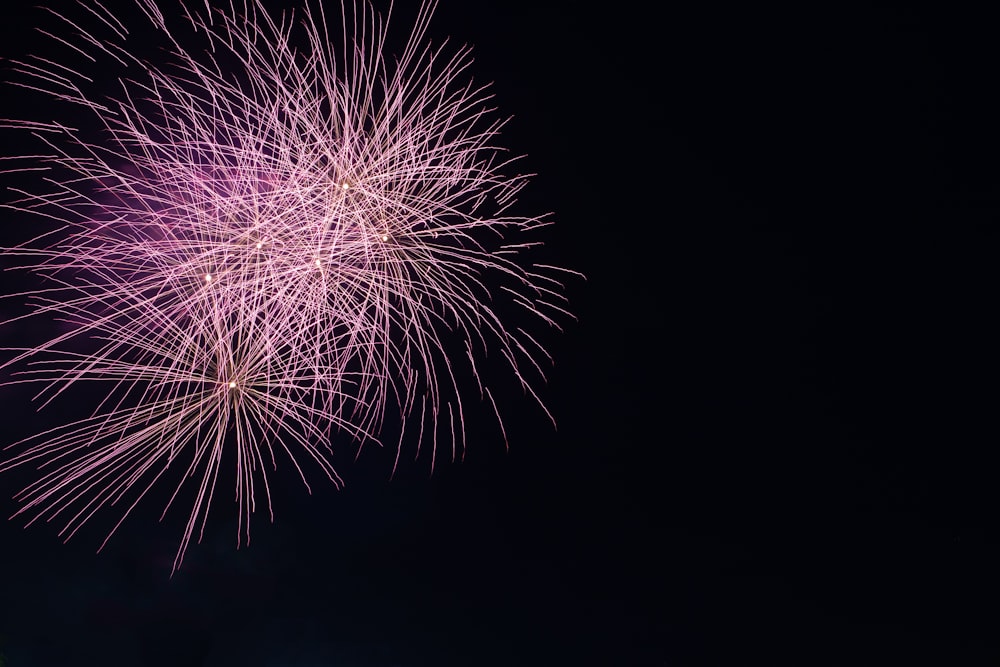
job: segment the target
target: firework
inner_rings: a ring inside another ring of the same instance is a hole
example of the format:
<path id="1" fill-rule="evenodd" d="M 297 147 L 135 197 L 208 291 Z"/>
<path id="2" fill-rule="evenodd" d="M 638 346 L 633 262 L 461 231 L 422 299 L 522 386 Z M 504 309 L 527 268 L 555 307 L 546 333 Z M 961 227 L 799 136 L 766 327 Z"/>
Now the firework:
<path id="1" fill-rule="evenodd" d="M 470 50 L 431 46 L 425 38 L 434 3 L 423 4 L 401 52 L 392 55 L 386 47 L 389 21 L 364 3 L 341 5 L 341 31 L 322 12 L 307 5 L 299 15 L 274 16 L 257 0 L 224 11 L 180 5 L 174 22 L 151 0 L 136 0 L 145 24 L 166 46 L 153 64 L 126 49 L 130 28 L 99 2 L 86 5 L 92 32 L 56 13 L 64 33 L 47 33 L 80 61 L 121 72 L 117 92 L 110 97 L 93 92 L 87 73 L 48 58 L 28 57 L 15 64 L 16 84 L 42 92 L 102 125 L 99 140 L 58 120 L 7 120 L 6 127 L 33 133 L 46 149 L 8 169 L 41 173 L 38 190 L 20 190 L 9 207 L 51 223 L 42 237 L 4 252 L 36 275 L 41 288 L 12 296 L 28 301 L 32 318 L 64 323 L 61 332 L 33 346 L 9 351 L 7 383 L 36 383 L 41 406 L 84 384 L 98 397 L 91 415 L 18 442 L 0 469 L 37 464 L 40 476 L 20 494 L 20 514 L 62 522 L 67 539 L 100 509 L 118 505 L 122 521 L 171 466 L 184 470 L 167 508 L 189 487 L 196 495 L 174 566 L 179 566 L 191 539 L 203 530 L 226 452 L 235 462 L 240 539 L 249 539 L 249 518 L 260 499 L 270 507 L 269 471 L 287 459 L 308 485 L 304 462 L 311 461 L 336 485 L 342 482 L 332 462 L 333 448 L 378 443 L 386 417 L 402 418 L 396 465 L 405 440 L 428 443 L 432 467 L 441 448 L 454 458 L 465 450 L 463 398 L 470 390 L 497 410 L 476 360 L 487 351 L 505 360 L 515 378 L 534 399 L 547 354 L 523 326 L 504 326 L 511 307 L 550 327 L 566 315 L 559 269 L 524 262 L 535 229 L 548 223 L 548 216 L 518 217 L 510 209 L 526 180 L 496 141 L 504 121 L 494 118 L 488 88 L 470 82 Z M 474 386 L 460 387 L 456 365 L 463 364 Z"/>

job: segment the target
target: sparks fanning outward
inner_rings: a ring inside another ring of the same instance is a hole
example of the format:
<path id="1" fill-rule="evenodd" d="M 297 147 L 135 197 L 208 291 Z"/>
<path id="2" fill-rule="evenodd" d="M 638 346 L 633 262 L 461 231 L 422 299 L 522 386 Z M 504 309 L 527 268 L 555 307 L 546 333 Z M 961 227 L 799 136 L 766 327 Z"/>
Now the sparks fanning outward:
<path id="1" fill-rule="evenodd" d="M 263 498 L 270 509 L 270 472 L 284 458 L 305 482 L 310 465 L 340 485 L 331 457 L 334 448 L 377 442 L 386 416 L 403 416 L 396 463 L 405 442 L 425 443 L 432 461 L 445 450 L 451 459 L 465 451 L 463 397 L 468 390 L 495 410 L 497 405 L 476 362 L 486 351 L 502 360 L 532 397 L 548 355 L 522 324 L 504 325 L 513 311 L 550 326 L 566 316 L 558 268 L 525 262 L 532 231 L 548 221 L 508 213 L 526 177 L 506 175 L 513 163 L 495 143 L 503 121 L 492 118 L 488 90 L 469 81 L 470 52 L 429 46 L 425 34 L 434 3 L 423 5 L 402 51 L 392 54 L 385 46 L 388 22 L 365 3 L 343 5 L 337 30 L 319 5 L 277 18 L 254 0 L 223 10 L 178 6 L 175 18 L 161 12 L 153 0 L 136 0 L 145 28 L 154 30 L 165 46 L 154 66 L 129 50 L 130 27 L 99 2 L 83 3 L 89 25 L 55 13 L 63 33 L 43 32 L 68 51 L 64 62 L 32 55 L 14 64 L 17 85 L 46 93 L 72 114 L 85 112 L 103 127 L 99 140 L 55 120 L 11 120 L 4 126 L 33 134 L 44 146 L 41 154 L 8 160 L 8 171 L 40 174 L 38 190 L 18 189 L 9 208 L 52 224 L 35 240 L 4 251 L 38 277 L 39 289 L 10 296 L 28 300 L 32 317 L 61 324 L 58 333 L 32 347 L 8 350 L 5 383 L 34 383 L 42 406 L 81 386 L 95 399 L 87 417 L 46 431 L 10 447 L 0 470 L 28 464 L 38 468 L 38 479 L 21 493 L 19 514 L 61 522 L 67 539 L 98 511 L 115 504 L 121 522 L 155 483 L 171 485 L 170 505 L 195 496 L 174 566 L 178 567 L 196 530 L 201 536 L 223 464 L 234 463 L 240 539 L 249 539 L 249 515 Z M 115 94 L 97 94 L 85 66 L 121 71 Z M 460 387 L 459 365 L 472 386 Z"/>

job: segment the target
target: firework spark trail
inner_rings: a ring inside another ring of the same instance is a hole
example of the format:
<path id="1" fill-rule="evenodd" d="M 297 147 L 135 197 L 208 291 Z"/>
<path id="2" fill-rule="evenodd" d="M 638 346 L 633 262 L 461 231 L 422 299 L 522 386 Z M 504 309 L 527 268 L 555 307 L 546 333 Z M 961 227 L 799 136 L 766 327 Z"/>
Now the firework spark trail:
<path id="1" fill-rule="evenodd" d="M 135 0 L 140 11 L 167 46 L 162 67 L 149 64 L 125 48 L 129 29 L 97 1 L 84 7 L 99 27 L 91 32 L 55 12 L 70 37 L 43 32 L 90 66 L 118 67 L 120 89 L 107 100 L 88 93 L 89 76 L 51 59 L 31 56 L 15 64 L 23 86 L 87 112 L 103 124 L 104 140 L 95 143 L 60 121 L 3 120 L 2 126 L 32 133 L 46 149 L 6 172 L 44 170 L 40 192 L 21 191 L 7 208 L 40 216 L 57 227 L 5 253 L 42 278 L 46 287 L 18 295 L 35 309 L 29 317 L 65 321 L 69 330 L 29 348 L 10 350 L 8 383 L 37 383 L 42 406 L 75 385 L 104 385 L 104 397 L 89 417 L 30 437 L 0 468 L 37 464 L 41 476 L 20 494 L 20 514 L 63 521 L 67 540 L 101 508 L 121 504 L 123 520 L 173 463 L 187 468 L 167 506 L 190 484 L 196 495 L 174 566 L 179 567 L 190 540 L 204 529 L 225 451 L 235 452 L 240 537 L 249 540 L 249 519 L 260 493 L 271 509 L 269 470 L 284 453 L 308 487 L 303 462 L 311 459 L 335 485 L 342 484 L 331 460 L 335 442 L 375 443 L 391 409 L 418 428 L 401 431 L 394 470 L 406 435 L 430 442 L 432 468 L 442 436 L 454 459 L 464 451 L 465 412 L 455 364 L 466 362 L 480 394 L 500 417 L 476 360 L 488 350 L 503 357 L 526 392 L 533 397 L 549 355 L 523 327 L 506 328 L 503 313 L 512 305 L 555 328 L 566 312 L 558 268 L 520 263 L 533 231 L 549 219 L 507 214 L 528 177 L 505 175 L 514 161 L 495 143 L 505 121 L 494 119 L 488 89 L 469 80 L 470 50 L 430 46 L 425 36 L 435 3 L 423 4 L 400 56 L 385 52 L 389 22 L 363 2 L 342 5 L 339 43 L 321 10 L 306 6 L 302 15 L 274 17 L 256 0 L 228 12 L 178 5 L 183 19 L 173 26 L 153 0 Z M 204 41 L 199 51 L 182 45 L 194 35 Z"/>

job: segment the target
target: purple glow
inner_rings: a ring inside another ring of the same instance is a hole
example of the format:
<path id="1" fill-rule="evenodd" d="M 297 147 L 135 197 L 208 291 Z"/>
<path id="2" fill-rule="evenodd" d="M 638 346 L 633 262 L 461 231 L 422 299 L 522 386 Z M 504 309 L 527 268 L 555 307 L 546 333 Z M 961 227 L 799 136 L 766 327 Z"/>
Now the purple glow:
<path id="1" fill-rule="evenodd" d="M 515 162 L 495 144 L 504 121 L 493 118 L 488 88 L 469 81 L 470 51 L 429 46 L 425 34 L 435 3 L 424 4 L 401 53 L 382 52 L 389 24 L 366 3 L 349 4 L 340 11 L 345 29 L 330 27 L 319 9 L 306 7 L 300 16 L 271 16 L 258 0 L 248 1 L 244 16 L 186 6 L 173 21 L 150 0 L 135 0 L 168 47 L 161 68 L 152 68 L 126 50 L 126 28 L 109 8 L 92 3 L 95 32 L 86 32 L 65 20 L 72 56 L 63 63 L 29 57 L 16 66 L 23 86 L 42 91 L 98 118 L 107 130 L 101 142 L 84 141 L 76 131 L 56 121 L 6 121 L 5 126 L 38 134 L 46 154 L 25 157 L 7 172 L 43 169 L 38 192 L 22 192 L 12 207 L 56 222 L 60 230 L 4 252 L 23 259 L 25 268 L 44 277 L 44 288 L 16 295 L 34 305 L 30 317 L 70 322 L 70 329 L 29 349 L 11 350 L 5 383 L 36 383 L 42 406 L 73 385 L 84 384 L 102 398 L 90 417 L 32 436 L 0 468 L 38 464 L 40 477 L 20 494 L 20 515 L 62 522 L 67 540 L 97 512 L 115 504 L 122 521 L 172 464 L 186 470 L 169 503 L 190 486 L 196 495 L 173 567 L 178 568 L 193 535 L 202 536 L 225 448 L 235 448 L 240 541 L 249 539 L 249 518 L 261 498 L 271 507 L 269 472 L 286 456 L 308 487 L 302 464 L 312 460 L 336 486 L 342 483 L 330 460 L 334 445 L 376 443 L 387 415 L 403 417 L 395 464 L 405 441 L 428 442 L 432 462 L 442 450 L 453 458 L 465 450 L 463 397 L 453 364 L 469 364 L 478 398 L 497 408 L 476 361 L 485 351 L 501 357 L 533 398 L 547 354 L 521 324 L 506 329 L 502 313 L 514 306 L 546 326 L 568 315 L 555 267 L 521 263 L 534 229 L 549 223 L 547 217 L 519 217 L 508 213 L 527 177 L 505 175 Z M 124 71 L 114 99 L 88 92 L 86 72 L 66 68 L 74 62 Z M 226 71 L 219 63 L 241 62 L 241 72 Z M 200 38 L 199 51 L 181 45 Z"/>

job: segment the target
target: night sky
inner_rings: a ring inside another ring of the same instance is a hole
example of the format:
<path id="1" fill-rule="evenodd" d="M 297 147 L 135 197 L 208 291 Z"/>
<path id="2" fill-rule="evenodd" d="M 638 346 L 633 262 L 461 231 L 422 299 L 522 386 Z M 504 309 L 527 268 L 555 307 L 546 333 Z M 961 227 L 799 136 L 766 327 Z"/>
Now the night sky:
<path id="1" fill-rule="evenodd" d="M 1000 246 L 1000 62 L 999 15 L 951 10 L 797 6 L 763 9 L 742 2 L 654 12 L 641 4 L 442 0 L 430 36 L 474 45 L 476 80 L 492 81 L 499 112 L 513 116 L 501 139 L 536 176 L 519 201 L 517 213 L 555 212 L 556 225 L 545 232 L 547 259 L 587 275 L 566 285 L 577 320 L 545 340 L 556 363 L 540 393 L 559 423 L 556 431 L 531 400 L 504 393 L 509 452 L 491 419 L 471 419 L 466 461 L 431 468 L 425 458 L 404 465 L 391 481 L 392 451 L 365 450 L 339 492 L 317 481 L 310 497 L 288 467 L 277 473 L 276 523 L 256 515 L 251 547 L 236 550 L 234 516 L 223 502 L 177 575 L 168 576 L 185 515 L 176 512 L 158 524 L 161 503 L 142 508 L 99 555 L 94 553 L 116 517 L 105 516 L 64 546 L 55 526 L 0 522 L 0 653 L 3 667 L 106 665 L 312 667 L 818 665 L 1000 665 L 1000 457 L 997 453 L 1000 322 L 995 314 Z M 39 45 L 30 28 L 49 20 L 27 0 L 5 5 L 0 55 L 22 55 Z M 34 415 L 23 391 L 2 389 L 5 442 L 59 418 L 60 407 Z M 45 103 L 9 88 L 2 95 L 2 117 L 44 115 Z M 0 511 L 9 516 L 30 470 L 0 475 Z M 4 214 L 3 239 L 24 238 L 26 218 Z M 7 273 L 3 291 L 23 290 L 24 276 Z M 14 132 L 4 130 L 7 153 L 22 149 Z"/>

